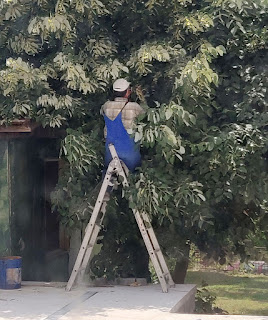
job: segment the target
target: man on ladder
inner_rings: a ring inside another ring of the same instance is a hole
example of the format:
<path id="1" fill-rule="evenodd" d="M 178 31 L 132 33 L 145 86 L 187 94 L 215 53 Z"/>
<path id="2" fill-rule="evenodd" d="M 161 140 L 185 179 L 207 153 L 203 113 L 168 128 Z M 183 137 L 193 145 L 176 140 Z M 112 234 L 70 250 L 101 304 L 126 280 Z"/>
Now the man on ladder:
<path id="1" fill-rule="evenodd" d="M 124 79 L 117 79 L 113 85 L 113 90 L 115 98 L 114 101 L 108 101 L 102 106 L 101 113 L 104 117 L 105 123 L 105 131 L 104 133 L 106 140 L 105 164 L 107 168 L 112 158 L 108 147 L 110 143 L 113 144 L 119 157 L 124 163 L 130 171 L 132 171 L 141 164 L 141 158 L 138 145 L 135 144 L 134 139 L 129 135 L 132 133 L 133 123 L 136 117 L 140 114 L 144 112 L 138 103 L 134 102 L 128 102 L 131 94 L 130 83 Z"/>
<path id="2" fill-rule="evenodd" d="M 65 290 L 69 291 L 78 275 L 82 278 L 88 263 L 102 223 L 105 214 L 107 201 L 109 200 L 108 188 L 114 185 L 113 175 L 123 177 L 123 186 L 128 186 L 127 177 L 127 170 L 134 171 L 136 167 L 140 165 L 141 159 L 139 148 L 130 135 L 134 119 L 144 111 L 137 103 L 127 101 L 131 93 L 129 83 L 124 79 L 119 79 L 114 82 L 113 87 L 115 96 L 115 100 L 106 102 L 102 107 L 101 111 L 105 120 L 105 135 L 106 139 L 105 164 L 107 168 L 99 194 L 88 225 L 86 229 L 84 238 L 80 249 L 71 275 Z M 174 284 L 149 219 L 148 215 L 144 212 L 141 213 L 134 209 L 133 212 L 151 260 L 162 288 L 162 292 L 168 292 L 168 287 L 174 286 Z"/>

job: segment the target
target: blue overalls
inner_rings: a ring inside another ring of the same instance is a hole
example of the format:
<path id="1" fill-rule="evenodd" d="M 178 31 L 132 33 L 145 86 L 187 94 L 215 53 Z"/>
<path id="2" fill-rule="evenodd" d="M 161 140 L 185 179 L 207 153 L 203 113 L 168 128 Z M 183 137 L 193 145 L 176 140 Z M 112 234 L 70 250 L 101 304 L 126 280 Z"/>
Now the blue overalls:
<path id="1" fill-rule="evenodd" d="M 107 167 L 112 159 L 108 146 L 110 143 L 113 144 L 119 157 L 126 165 L 130 171 L 134 171 L 136 167 L 140 166 L 141 162 L 141 157 L 139 147 L 134 141 L 134 140 L 127 132 L 122 122 L 122 112 L 120 112 L 114 120 L 110 120 L 104 113 L 104 118 L 107 130 L 107 134 L 105 148 L 106 148 L 105 153 L 105 166 Z"/>

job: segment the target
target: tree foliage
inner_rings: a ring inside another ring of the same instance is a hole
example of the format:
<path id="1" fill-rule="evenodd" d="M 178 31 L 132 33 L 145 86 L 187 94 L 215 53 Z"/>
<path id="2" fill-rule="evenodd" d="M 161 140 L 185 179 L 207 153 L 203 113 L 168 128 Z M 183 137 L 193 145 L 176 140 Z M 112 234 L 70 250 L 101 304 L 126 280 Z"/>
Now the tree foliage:
<path id="1" fill-rule="evenodd" d="M 62 154 L 68 162 L 53 197 L 54 202 L 66 223 L 72 225 L 79 221 L 88 219 L 92 202 L 91 194 L 101 177 L 103 146 L 102 130 L 103 122 L 99 115 L 100 106 L 108 97 L 112 81 L 119 77 L 128 77 L 134 86 L 134 97 L 146 110 L 145 115 L 138 120 L 133 135 L 142 148 L 143 163 L 137 174 L 130 176 L 131 186 L 124 195 L 131 199 L 130 206 L 149 213 L 162 231 L 178 236 L 182 245 L 191 241 L 223 263 L 225 254 L 238 252 L 243 255 L 248 233 L 255 229 L 258 220 L 258 230 L 264 228 L 267 218 L 267 32 L 266 24 L 267 4 L 264 0 L 206 0 L 202 1 L 182 0 L 153 0 L 143 1 L 121 0 L 60 0 L 56 1 L 38 0 L 0 0 L 0 114 L 1 124 L 7 124 L 15 118 L 31 118 L 45 126 L 70 128 L 62 145 Z M 171 238 L 166 248 L 179 247 Z"/>

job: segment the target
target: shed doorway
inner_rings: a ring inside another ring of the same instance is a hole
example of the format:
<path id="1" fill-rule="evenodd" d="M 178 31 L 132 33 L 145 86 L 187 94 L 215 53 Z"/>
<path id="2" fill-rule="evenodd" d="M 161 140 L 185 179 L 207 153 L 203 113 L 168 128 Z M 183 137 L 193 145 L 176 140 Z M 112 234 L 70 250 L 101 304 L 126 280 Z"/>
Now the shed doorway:
<path id="1" fill-rule="evenodd" d="M 47 281 L 66 281 L 68 278 L 68 260 L 69 238 L 64 228 L 60 223 L 59 214 L 52 210 L 51 195 L 55 188 L 58 182 L 61 161 L 57 158 L 46 158 L 44 161 L 44 223 L 43 221 L 44 229 L 44 246 L 46 254 L 45 258 L 46 264 L 46 273 Z"/>
<path id="2" fill-rule="evenodd" d="M 59 216 L 57 212 L 52 212 L 52 206 L 50 196 L 51 193 L 55 188 L 58 182 L 59 174 L 59 159 L 45 159 L 44 166 L 44 198 L 45 202 L 44 215 L 44 226 L 45 230 L 44 235 L 44 246 L 47 251 L 55 250 L 60 248 L 60 244 L 59 240 L 60 236 L 59 220 Z"/>

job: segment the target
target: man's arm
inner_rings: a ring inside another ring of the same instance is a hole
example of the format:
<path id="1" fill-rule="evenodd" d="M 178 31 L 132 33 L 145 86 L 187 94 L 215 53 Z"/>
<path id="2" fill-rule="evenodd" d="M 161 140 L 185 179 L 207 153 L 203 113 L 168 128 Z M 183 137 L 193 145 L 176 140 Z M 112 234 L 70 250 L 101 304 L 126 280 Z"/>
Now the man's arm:
<path id="1" fill-rule="evenodd" d="M 145 113 L 145 111 L 139 104 L 135 102 L 135 115 L 137 116 L 141 114 Z"/>
<path id="2" fill-rule="evenodd" d="M 104 110 L 106 102 L 105 104 L 101 106 L 100 111 L 100 115 L 102 115 L 102 117 L 105 113 Z M 107 134 L 107 129 L 105 124 L 104 129 L 104 137 L 106 140 Z"/>
<path id="3" fill-rule="evenodd" d="M 100 111 L 100 115 L 104 116 L 102 115 L 104 115 L 104 110 L 106 103 L 105 103 L 101 106 Z"/>

